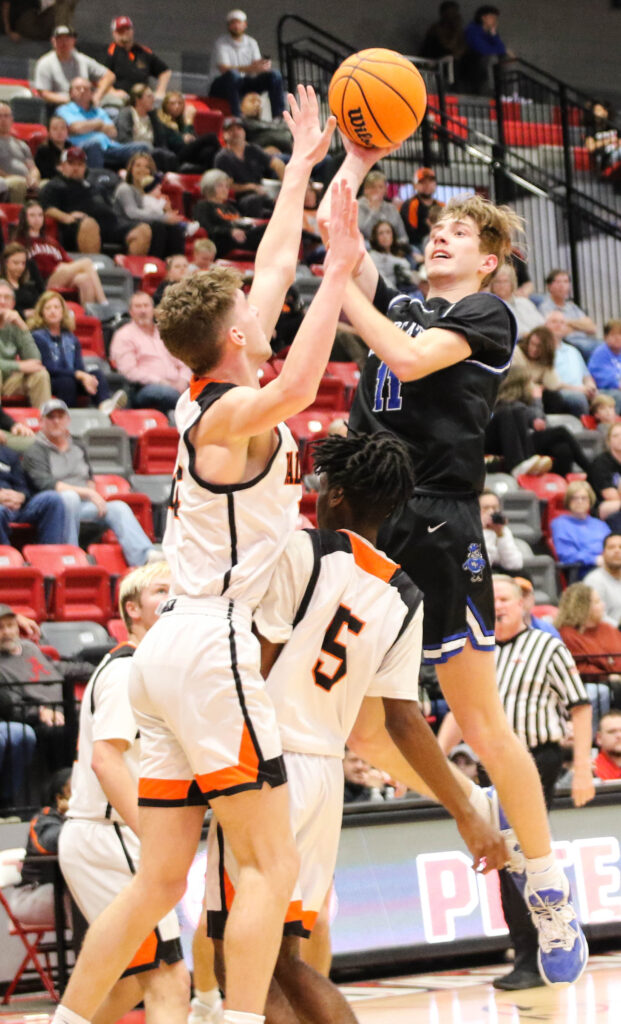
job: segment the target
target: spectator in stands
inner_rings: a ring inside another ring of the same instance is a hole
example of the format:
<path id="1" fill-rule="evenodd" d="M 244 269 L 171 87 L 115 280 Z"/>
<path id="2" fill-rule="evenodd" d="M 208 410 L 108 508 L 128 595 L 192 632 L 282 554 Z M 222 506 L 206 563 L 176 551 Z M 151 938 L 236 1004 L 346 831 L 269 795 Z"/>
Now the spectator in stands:
<path id="1" fill-rule="evenodd" d="M 178 169 L 178 159 L 167 145 L 167 131 L 155 113 L 154 106 L 155 101 L 154 92 L 148 84 L 137 83 L 131 87 L 129 104 L 120 111 L 116 124 L 119 143 L 143 143 L 152 156 L 157 167 L 164 172 Z"/>
<path id="2" fill-rule="evenodd" d="M 68 139 L 69 130 L 66 121 L 61 117 L 55 114 L 49 120 L 47 141 L 39 145 L 35 157 L 35 162 L 41 176 L 42 184 L 54 177 L 57 172 L 63 151 L 70 148 L 71 144 Z"/>
<path id="3" fill-rule="evenodd" d="M 201 179 L 200 186 L 202 198 L 196 205 L 193 212 L 200 226 L 206 230 L 210 240 L 215 243 L 218 257 L 224 257 L 233 249 L 240 248 L 255 252 L 265 230 L 265 225 L 254 225 L 250 218 L 244 218 L 239 208 L 229 197 L 231 180 L 225 171 L 214 168 L 205 172 Z"/>
<path id="4" fill-rule="evenodd" d="M 576 566 L 572 578 L 580 578 L 591 568 L 600 563 L 603 551 L 604 540 L 611 531 L 607 524 L 590 513 L 596 502 L 595 492 L 586 480 L 573 481 L 568 485 L 564 498 L 564 506 L 569 514 L 556 516 L 551 523 L 551 534 L 558 560 L 563 564 Z"/>
<path id="5" fill-rule="evenodd" d="M 560 634 L 555 625 L 546 618 L 533 615 L 536 599 L 533 584 L 531 580 L 522 576 L 515 576 L 514 581 L 519 585 L 522 597 L 524 612 L 524 623 L 527 627 L 541 630 L 561 639 Z"/>
<path id="6" fill-rule="evenodd" d="M 590 412 L 597 424 L 597 430 L 607 436 L 609 426 L 619 420 L 619 416 L 617 415 L 615 402 L 614 398 L 606 394 L 598 394 L 591 403 L 590 408 Z"/>
<path id="7" fill-rule="evenodd" d="M 164 128 L 167 148 L 175 153 L 182 173 L 201 173 L 213 166 L 214 159 L 221 146 L 216 133 L 209 132 L 197 135 L 194 125 L 196 110 L 191 104 L 187 104 L 181 91 L 169 91 L 164 96 L 161 107 L 156 114 Z"/>
<path id="8" fill-rule="evenodd" d="M 16 233 L 16 241 L 26 248 L 29 259 L 35 263 L 42 280 L 48 288 L 76 288 L 82 305 L 91 302 L 105 304 L 107 300 L 96 268 L 92 260 L 88 258 L 72 260 L 62 246 L 51 237 L 47 235 L 43 208 L 38 200 L 29 200 L 20 212 Z"/>
<path id="9" fill-rule="evenodd" d="M 613 532 L 621 531 L 621 423 L 610 424 L 607 434 L 607 450 L 601 453 L 594 458 L 590 467 L 589 480 L 597 496 L 599 517 L 609 523 Z"/>
<path id="10" fill-rule="evenodd" d="M 14 120 L 10 105 L 5 102 L 0 102 L 0 178 L 4 179 L 8 187 L 9 201 L 19 203 L 23 203 L 28 190 L 36 190 L 40 181 L 39 171 L 35 164 L 30 148 L 24 141 L 12 135 Z"/>
<path id="11" fill-rule="evenodd" d="M 51 396 L 49 375 L 41 362 L 39 352 L 33 339 L 24 322 L 15 309 L 15 300 L 13 288 L 6 280 L 0 280 L 0 371 L 2 396 L 8 396 L 25 392 L 30 405 L 40 408 Z"/>
<path id="12" fill-rule="evenodd" d="M 111 26 L 113 41 L 109 47 L 105 63 L 109 70 L 100 83 L 98 89 L 99 95 L 103 96 L 111 85 L 124 94 L 124 99 L 127 100 L 132 86 L 138 83 L 148 84 L 152 78 L 156 80 L 155 97 L 157 101 L 161 101 L 166 92 L 171 75 L 171 71 L 166 64 L 147 47 L 135 42 L 133 23 L 128 16 L 120 16 L 113 19 Z"/>
<path id="13" fill-rule="evenodd" d="M 478 785 L 479 781 L 478 773 L 481 765 L 476 755 L 470 746 L 463 742 L 454 746 L 449 752 L 447 756 L 449 761 L 453 763 L 462 773 L 474 783 Z"/>
<path id="14" fill-rule="evenodd" d="M 491 94 L 493 85 L 491 71 L 493 64 L 500 60 L 510 59 L 514 56 L 506 47 L 498 32 L 499 9 L 492 5 L 482 5 L 476 11 L 473 19 L 465 28 L 466 51 L 460 62 L 460 77 L 467 92 L 475 94 Z"/>
<path id="15" fill-rule="evenodd" d="M 235 8 L 227 14 L 227 32 L 217 37 L 211 54 L 211 80 L 208 95 L 227 100 L 233 115 L 240 117 L 240 98 L 249 92 L 268 92 L 273 119 L 282 118 L 285 100 L 281 73 L 273 68 L 269 57 L 262 57 L 257 41 L 246 33 L 247 19 L 245 12 Z"/>
<path id="16" fill-rule="evenodd" d="M 43 4 L 38 0 L 2 0 L 2 13 L 4 32 L 12 41 L 16 42 L 23 38 L 34 40 L 48 40 L 55 25 L 72 24 L 73 16 L 78 0 L 54 0 L 50 3 Z"/>
<path id="17" fill-rule="evenodd" d="M 593 769 L 596 777 L 604 781 L 615 781 L 621 779 L 621 709 L 611 709 L 607 714 L 601 717 L 596 735 L 596 742 L 600 752 L 595 759 Z"/>
<path id="18" fill-rule="evenodd" d="M 595 161 L 597 166 L 601 173 L 610 171 L 618 165 L 621 160 L 621 143 L 616 125 L 613 120 L 610 104 L 601 100 L 594 100 L 585 118 L 585 146 Z"/>
<path id="19" fill-rule="evenodd" d="M 615 626 L 621 626 L 621 534 L 612 532 L 605 538 L 602 556 L 602 565 L 592 571 L 585 577 L 584 582 L 596 590 L 604 602 L 606 621 Z"/>
<path id="20" fill-rule="evenodd" d="M 43 187 L 40 198 L 46 213 L 59 223 L 61 242 L 66 249 L 89 253 L 101 253 L 102 241 L 120 243 L 132 254 L 146 255 L 151 243 L 151 228 L 144 221 L 137 223 L 118 216 L 102 195 L 97 194 L 87 179 L 86 153 L 80 147 L 71 147 L 62 154 L 57 175 Z"/>
<path id="21" fill-rule="evenodd" d="M 366 241 L 370 242 L 372 228 L 381 220 L 387 221 L 392 225 L 397 241 L 404 245 L 408 245 L 408 236 L 403 222 L 396 207 L 386 199 L 387 179 L 381 171 L 371 170 L 363 182 L 363 193 L 358 202 L 358 222 L 359 228 Z"/>
<path id="22" fill-rule="evenodd" d="M 438 20 L 430 26 L 425 35 L 420 52 L 422 57 L 431 60 L 440 60 L 445 57 L 452 57 L 454 61 L 454 74 L 457 69 L 460 61 L 466 50 L 466 41 L 459 3 L 454 0 L 445 0 L 440 4 Z"/>
<path id="23" fill-rule="evenodd" d="M 433 168 L 421 167 L 413 174 L 414 195 L 404 201 L 400 209 L 400 217 L 406 231 L 410 244 L 418 250 L 418 257 L 417 262 L 423 262 L 422 252 L 431 228 L 445 204 L 434 198 L 438 182 Z"/>
<path id="24" fill-rule="evenodd" d="M 86 370 L 79 341 L 72 329 L 73 323 L 64 300 L 56 291 L 48 290 L 42 294 L 28 323 L 43 363 L 50 376 L 52 392 L 56 398 L 60 398 L 70 407 L 78 406 L 78 397 L 87 396 L 98 409 L 108 415 L 115 409 L 124 407 L 127 403 L 126 392 L 119 388 L 112 397 L 108 383 L 102 371 L 98 368 L 91 371 Z"/>
<path id="25" fill-rule="evenodd" d="M 121 327 L 113 337 L 110 350 L 110 357 L 116 367 L 132 384 L 131 404 L 138 408 L 154 408 L 164 412 L 174 409 L 180 394 L 188 386 L 191 374 L 187 367 L 169 353 L 160 337 L 155 321 L 153 300 L 145 292 L 136 292 L 132 297 L 130 308 L 131 322 Z"/>
<path id="26" fill-rule="evenodd" d="M 595 382 L 589 372 L 584 359 L 579 349 L 565 340 L 568 335 L 568 324 L 564 313 L 560 309 L 547 313 L 545 324 L 554 337 L 555 349 L 555 369 L 561 382 L 561 394 L 567 411 L 578 417 L 589 413 L 589 403 L 595 396 L 597 390 Z"/>
<path id="27" fill-rule="evenodd" d="M 185 249 L 185 224 L 183 216 L 172 208 L 169 198 L 162 194 L 161 187 L 162 176 L 158 173 L 153 157 L 147 153 L 136 153 L 128 162 L 125 181 L 117 187 L 114 196 L 114 209 L 122 219 L 131 223 L 148 223 L 151 230 L 150 254 L 162 258 L 177 253 L 183 253 Z"/>
<path id="28" fill-rule="evenodd" d="M 391 286 L 397 288 L 404 293 L 421 296 L 417 286 L 418 277 L 404 254 L 404 246 L 399 244 L 395 236 L 393 225 L 388 220 L 379 220 L 373 226 L 370 238 L 370 256 L 379 272 Z"/>
<path id="29" fill-rule="evenodd" d="M 71 794 L 71 768 L 67 767 L 56 771 L 45 788 L 46 794 L 46 805 L 39 810 L 30 821 L 26 850 L 26 858 L 21 869 L 21 880 L 13 889 L 9 897 L 10 908 L 22 925 L 48 925 L 53 929 L 55 925 L 55 900 L 54 895 L 55 863 L 49 858 L 57 854 L 59 837 Z M 71 907 L 67 899 L 66 908 Z"/>
<path id="30" fill-rule="evenodd" d="M 217 252 L 214 242 L 209 238 L 196 238 L 193 244 L 192 255 L 192 262 L 189 267 L 190 272 L 203 271 L 209 270 L 215 261 Z"/>
<path id="31" fill-rule="evenodd" d="M 372 782 L 377 782 L 373 769 L 367 762 L 352 751 L 346 748 L 343 761 L 344 779 L 344 804 L 366 802 L 374 799 L 372 792 Z"/>
<path id="32" fill-rule="evenodd" d="M 506 263 L 498 268 L 489 286 L 490 291 L 502 299 L 512 310 L 517 320 L 518 336 L 522 338 L 544 324 L 544 319 L 534 303 L 528 298 L 518 294 L 518 284 L 516 271 L 511 264 Z"/>
<path id="33" fill-rule="evenodd" d="M 51 41 L 52 49 L 37 60 L 34 71 L 34 87 L 46 102 L 53 107 L 69 102 L 70 84 L 76 77 L 88 79 L 95 88 L 106 73 L 106 67 L 91 57 L 75 49 L 77 34 L 74 29 L 66 25 L 57 25 L 52 34 Z M 96 106 L 100 104 L 101 96 L 97 90 L 93 98 Z"/>
<path id="34" fill-rule="evenodd" d="M 30 315 L 37 301 L 43 290 L 43 284 L 35 262 L 28 259 L 26 247 L 17 242 L 11 242 L 5 247 L 0 260 L 0 276 L 7 281 L 13 289 L 14 293 L 16 311 L 25 319 Z"/>
<path id="35" fill-rule="evenodd" d="M 11 545 L 10 524 L 15 523 L 30 523 L 35 530 L 38 544 L 58 544 L 67 542 L 67 534 L 65 526 L 65 511 L 61 497 L 52 488 L 35 494 L 26 479 L 18 454 L 0 443 L 0 545 Z"/>
<path id="36" fill-rule="evenodd" d="M 248 141 L 259 146 L 273 155 L 284 153 L 289 155 L 292 151 L 292 136 L 284 121 L 268 121 L 261 117 L 262 109 L 262 103 L 260 94 L 253 90 L 242 97 L 240 113 Z"/>
<path id="37" fill-rule="evenodd" d="M 614 319 L 606 323 L 604 327 L 604 341 L 596 347 L 589 360 L 588 368 L 600 392 L 610 395 L 614 400 L 617 413 L 621 413 L 621 319 Z"/>
<path id="38" fill-rule="evenodd" d="M 22 452 L 26 450 L 30 445 L 34 439 L 35 434 L 31 427 L 25 423 L 20 421 L 14 421 L 10 415 L 0 406 L 0 445 L 5 445 L 15 451 Z"/>
<path id="39" fill-rule="evenodd" d="M 169 286 L 181 280 L 190 273 L 190 265 L 186 256 L 182 253 L 168 257 L 166 261 L 167 269 L 165 278 L 159 284 L 153 296 L 153 300 L 154 306 L 158 306 L 165 292 Z"/>
<path id="40" fill-rule="evenodd" d="M 510 572 L 521 569 L 523 565 L 523 556 L 508 525 L 508 520 L 502 509 L 500 498 L 493 490 L 485 488 L 479 496 L 479 503 L 486 549 L 490 565 L 499 571 Z"/>
<path id="41" fill-rule="evenodd" d="M 18 806 L 21 802 L 21 789 L 27 769 L 32 759 L 36 746 L 36 736 L 32 728 L 22 721 L 14 720 L 15 710 L 10 694 L 4 692 L 0 685 L 0 812 Z M 0 817 L 0 824 L 12 819 L 4 817 Z M 17 720 L 22 716 L 17 715 Z"/>
<path id="42" fill-rule="evenodd" d="M 246 142 L 245 130 L 240 117 L 232 116 L 224 119 L 222 131 L 225 146 L 216 154 L 213 167 L 226 173 L 231 180 L 231 188 L 241 211 L 245 216 L 269 218 L 275 204 L 262 183 L 263 178 L 274 178 L 282 180 L 285 164 L 277 157 L 268 155 L 258 146 Z"/>
<path id="43" fill-rule="evenodd" d="M 554 312 L 563 314 L 567 325 L 564 340 L 578 348 L 586 361 L 589 359 L 598 343 L 596 323 L 576 303 L 571 300 L 571 282 L 567 270 L 555 268 L 548 273 L 545 279 L 547 294 L 541 302 L 540 311 L 547 321 L 548 314 Z"/>
<path id="44" fill-rule="evenodd" d="M 108 112 L 102 107 L 95 105 L 93 97 L 93 87 L 88 79 L 77 77 L 70 83 L 69 102 L 58 107 L 56 113 L 66 121 L 69 131 L 69 139 L 72 145 L 81 147 L 86 153 L 89 165 L 94 168 L 104 167 L 119 168 L 124 166 L 134 153 L 148 151 L 150 145 L 143 141 L 121 143 L 117 141 L 118 132 Z"/>
<path id="45" fill-rule="evenodd" d="M 86 452 L 80 441 L 71 437 L 69 408 L 61 399 L 53 398 L 41 408 L 41 430 L 23 458 L 24 470 L 37 491 L 57 490 L 65 505 L 68 524 L 69 543 L 78 544 L 80 522 L 98 522 L 115 533 L 127 562 L 131 566 L 141 565 L 152 558 L 161 556 L 155 549 L 128 505 L 121 501 L 105 501 L 96 490 Z"/>
<path id="46" fill-rule="evenodd" d="M 571 584 L 562 592 L 555 624 L 560 631 L 562 638 L 574 657 L 581 673 L 599 676 L 609 684 L 616 700 L 621 694 L 621 630 L 605 621 L 605 606 L 597 591 L 584 581 Z M 611 700 L 608 694 L 608 706 Z"/>
<path id="47" fill-rule="evenodd" d="M 570 412 L 571 404 L 566 406 L 562 392 L 561 381 L 555 368 L 556 346 L 554 336 L 546 325 L 535 328 L 519 340 L 513 354 L 512 365 L 527 370 L 532 383 L 534 396 L 541 399 L 545 413 Z"/>

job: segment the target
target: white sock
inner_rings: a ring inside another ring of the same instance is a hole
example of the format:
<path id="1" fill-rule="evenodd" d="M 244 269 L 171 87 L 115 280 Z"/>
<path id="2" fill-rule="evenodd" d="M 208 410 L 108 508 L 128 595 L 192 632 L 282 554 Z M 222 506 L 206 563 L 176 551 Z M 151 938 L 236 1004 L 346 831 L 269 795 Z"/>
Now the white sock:
<path id="1" fill-rule="evenodd" d="M 61 1004 L 56 1007 L 52 1020 L 52 1024 L 89 1024 L 88 1019 L 83 1017 Z"/>
<path id="2" fill-rule="evenodd" d="M 492 824 L 492 805 L 491 801 L 480 787 L 472 782 L 472 789 L 468 797 L 469 801 L 474 808 L 486 822 Z"/>
<path id="3" fill-rule="evenodd" d="M 195 989 L 195 995 L 202 1005 L 209 1009 L 212 1009 L 220 1004 L 221 1000 L 219 988 L 217 986 L 208 991 L 204 991 Z"/>
<path id="4" fill-rule="evenodd" d="M 530 888 L 535 889 L 551 888 L 566 889 L 566 880 L 553 852 L 549 854 L 538 858 L 526 858 L 526 871 Z"/>
<path id="5" fill-rule="evenodd" d="M 265 1016 L 251 1013 L 229 1010 L 225 1010 L 223 1020 L 223 1024 L 264 1024 L 265 1020 Z"/>

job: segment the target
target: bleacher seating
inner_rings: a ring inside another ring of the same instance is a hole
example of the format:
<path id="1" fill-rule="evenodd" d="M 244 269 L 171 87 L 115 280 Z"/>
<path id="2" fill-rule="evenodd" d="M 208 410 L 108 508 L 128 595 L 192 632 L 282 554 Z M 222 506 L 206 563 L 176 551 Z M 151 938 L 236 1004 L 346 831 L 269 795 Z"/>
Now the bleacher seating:
<path id="1" fill-rule="evenodd" d="M 3 544 L 0 548 L 0 603 L 8 604 L 16 611 L 40 622 L 47 617 L 47 610 L 43 575 L 39 568 L 26 565 L 23 557 L 18 550 Z"/>
<path id="2" fill-rule="evenodd" d="M 138 436 L 134 461 L 134 469 L 137 474 L 169 474 L 173 472 L 176 462 L 179 437 L 178 431 L 174 427 L 167 426 L 147 429 Z"/>
<path id="3" fill-rule="evenodd" d="M 53 646 L 58 652 L 62 658 L 88 657 L 89 651 L 94 650 L 100 651 L 105 646 L 108 650 L 114 645 L 114 641 L 105 628 L 100 622 L 85 620 L 80 621 L 44 622 L 41 626 L 41 639 L 42 643 Z"/>
<path id="4" fill-rule="evenodd" d="M 73 545 L 34 544 L 24 546 L 23 553 L 26 561 L 41 571 L 49 583 L 48 609 L 50 617 L 59 621 L 72 621 L 88 619 L 103 624 L 110 616 L 110 582 L 108 572 L 100 566 L 90 565 L 83 549 Z"/>

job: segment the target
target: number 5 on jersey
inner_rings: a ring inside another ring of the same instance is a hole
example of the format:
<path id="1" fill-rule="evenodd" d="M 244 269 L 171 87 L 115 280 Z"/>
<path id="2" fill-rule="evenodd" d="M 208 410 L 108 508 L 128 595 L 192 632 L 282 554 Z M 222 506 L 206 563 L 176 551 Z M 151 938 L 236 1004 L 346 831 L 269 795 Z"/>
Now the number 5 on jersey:
<path id="1" fill-rule="evenodd" d="M 345 605 L 340 605 L 324 636 L 321 653 L 313 669 L 314 683 L 328 692 L 347 673 L 347 633 L 359 634 L 366 623 L 355 617 Z"/>

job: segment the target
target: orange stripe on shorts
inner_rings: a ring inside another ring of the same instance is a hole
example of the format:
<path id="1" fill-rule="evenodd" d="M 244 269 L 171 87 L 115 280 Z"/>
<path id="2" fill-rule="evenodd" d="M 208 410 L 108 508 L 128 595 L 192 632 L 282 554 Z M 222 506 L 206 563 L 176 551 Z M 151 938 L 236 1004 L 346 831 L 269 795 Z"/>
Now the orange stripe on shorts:
<path id="1" fill-rule="evenodd" d="M 126 969 L 127 970 L 133 969 L 151 964 L 155 962 L 157 953 L 158 941 L 157 936 L 155 932 L 151 932 L 147 937 L 139 949 Z"/>
<path id="2" fill-rule="evenodd" d="M 246 724 L 244 723 L 238 756 L 238 764 L 201 775 L 194 776 L 202 792 L 209 792 L 213 790 L 225 790 L 244 783 L 254 782 L 258 779 L 259 761 L 253 742 Z"/>
<path id="3" fill-rule="evenodd" d="M 191 780 L 178 780 L 162 779 L 140 778 L 138 785 L 138 799 L 180 800 L 187 797 L 188 791 L 191 784 Z"/>
<path id="4" fill-rule="evenodd" d="M 316 911 L 305 911 L 301 900 L 295 900 L 290 902 L 285 919 L 285 923 L 300 922 L 307 931 L 311 932 L 318 915 Z"/>

